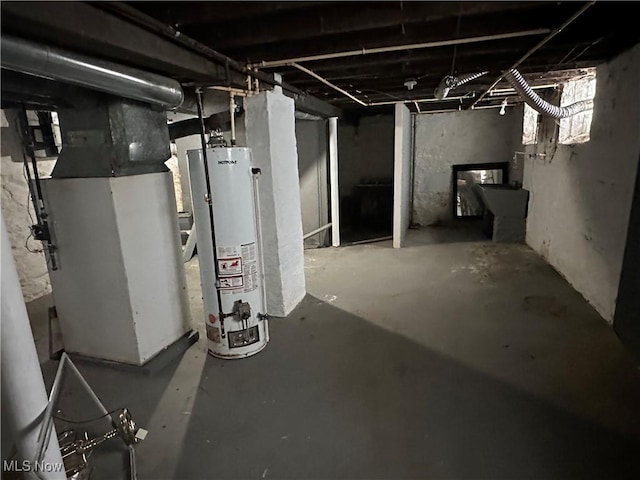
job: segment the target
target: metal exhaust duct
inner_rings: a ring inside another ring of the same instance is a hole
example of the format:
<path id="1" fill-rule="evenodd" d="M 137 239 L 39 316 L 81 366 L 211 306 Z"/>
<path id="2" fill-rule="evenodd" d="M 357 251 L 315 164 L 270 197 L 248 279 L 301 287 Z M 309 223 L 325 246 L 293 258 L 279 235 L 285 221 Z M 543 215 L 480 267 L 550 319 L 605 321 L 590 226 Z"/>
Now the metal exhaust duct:
<path id="1" fill-rule="evenodd" d="M 183 92 L 179 83 L 173 79 L 103 60 L 98 59 L 14 37 L 3 35 L 1 43 L 1 64 L 3 68 L 72 84 L 103 92 L 160 106 L 169 109 L 174 109 L 181 105 L 183 98 Z"/>
<path id="2" fill-rule="evenodd" d="M 443 100 L 448 94 L 450 90 L 474 80 L 481 77 L 488 73 L 488 71 L 484 71 L 475 73 L 456 76 L 450 75 L 445 76 L 436 89 L 434 94 L 435 98 L 439 100 Z"/>
<path id="3" fill-rule="evenodd" d="M 531 87 L 516 69 L 512 69 L 503 76 L 512 86 L 528 105 L 538 112 L 556 119 L 566 118 L 576 114 L 593 108 L 593 100 L 585 100 L 579 101 L 564 107 L 557 106 L 550 103 L 541 98 Z"/>

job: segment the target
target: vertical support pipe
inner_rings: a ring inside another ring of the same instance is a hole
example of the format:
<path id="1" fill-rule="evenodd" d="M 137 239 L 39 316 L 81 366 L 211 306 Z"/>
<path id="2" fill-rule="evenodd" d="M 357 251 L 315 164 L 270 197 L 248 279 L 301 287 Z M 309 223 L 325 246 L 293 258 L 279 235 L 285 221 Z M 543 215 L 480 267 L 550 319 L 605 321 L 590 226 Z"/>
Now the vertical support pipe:
<path id="1" fill-rule="evenodd" d="M 252 171 L 253 186 L 254 204 L 254 208 L 256 220 L 256 227 L 257 241 L 259 252 L 258 258 L 260 263 L 260 286 L 264 312 L 259 312 L 264 315 L 263 319 L 265 332 L 265 338 L 268 343 L 269 339 L 268 316 L 267 305 L 266 280 L 264 258 L 264 247 L 262 233 L 261 208 L 259 186 L 259 175 L 261 175 L 261 170 L 258 168 L 253 168 Z"/>
<path id="2" fill-rule="evenodd" d="M 232 147 L 236 146 L 236 140 L 235 117 L 235 109 L 236 107 L 234 97 L 234 93 L 230 91 L 230 106 L 229 104 L 230 111 L 231 133 L 231 140 L 230 142 Z"/>
<path id="3" fill-rule="evenodd" d="M 416 141 L 417 119 L 419 118 L 414 113 L 411 117 L 411 155 L 410 186 L 410 193 L 409 206 L 410 210 L 409 215 L 409 225 L 413 224 L 414 208 L 414 187 L 416 164 Z"/>
<path id="4" fill-rule="evenodd" d="M 340 246 L 340 229 L 339 208 L 340 202 L 338 176 L 338 120 L 336 116 L 329 119 L 329 153 L 330 175 L 331 212 L 332 234 L 332 246 L 336 247 Z"/>
<path id="5" fill-rule="evenodd" d="M 219 311 L 219 319 L 221 327 L 221 336 L 225 338 L 224 322 L 225 316 L 222 310 L 222 303 L 221 294 L 218 281 L 220 277 L 216 237 L 215 230 L 214 214 L 212 202 L 213 198 L 211 190 L 209 167 L 207 155 L 207 143 L 205 139 L 206 130 L 204 120 L 204 110 L 202 90 L 198 88 L 196 91 L 198 116 L 200 123 L 200 135 L 206 186 L 207 196 L 206 200 L 208 204 L 213 253 L 216 288 L 216 294 Z"/>
<path id="6" fill-rule="evenodd" d="M 10 424 L 18 452 L 22 460 L 31 461 L 37 457 L 37 439 L 42 416 L 47 406 L 48 400 L 44 383 L 22 293 L 8 234 L 3 217 L 1 217 L 1 258 L 2 270 L 1 293 L 1 361 L 2 367 L 1 380 L 3 412 L 7 412 L 6 421 Z M 57 480 L 67 479 L 63 468 L 54 472 L 49 470 L 57 470 L 56 465 L 63 465 L 57 437 L 54 431 L 43 459 L 44 469 L 37 474 L 42 478 Z M 30 465 L 34 469 L 40 466 Z"/>

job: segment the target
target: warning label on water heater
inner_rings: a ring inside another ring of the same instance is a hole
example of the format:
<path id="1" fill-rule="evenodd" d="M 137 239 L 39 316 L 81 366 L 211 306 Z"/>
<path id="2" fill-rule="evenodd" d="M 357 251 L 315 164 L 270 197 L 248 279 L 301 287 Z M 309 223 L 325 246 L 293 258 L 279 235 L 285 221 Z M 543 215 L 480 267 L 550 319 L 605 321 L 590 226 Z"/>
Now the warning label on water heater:
<path id="1" fill-rule="evenodd" d="M 234 257 L 230 258 L 219 258 L 218 263 L 219 273 L 222 278 L 222 276 L 241 275 L 242 273 L 242 261 L 241 257 Z"/>
<path id="2" fill-rule="evenodd" d="M 250 292 L 256 289 L 258 284 L 257 255 L 255 242 L 234 246 L 219 246 L 217 249 L 218 259 L 219 281 L 220 289 L 222 294 L 242 293 Z"/>
<path id="3" fill-rule="evenodd" d="M 242 274 L 237 276 L 220 277 L 219 284 L 221 289 L 235 290 L 239 288 L 243 287 L 244 283 Z"/>

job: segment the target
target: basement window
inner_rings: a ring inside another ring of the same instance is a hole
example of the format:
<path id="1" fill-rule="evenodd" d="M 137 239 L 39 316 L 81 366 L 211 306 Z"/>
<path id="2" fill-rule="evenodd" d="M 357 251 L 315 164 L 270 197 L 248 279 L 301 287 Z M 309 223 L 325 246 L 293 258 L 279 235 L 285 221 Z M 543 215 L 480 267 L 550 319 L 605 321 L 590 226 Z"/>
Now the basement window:
<path id="1" fill-rule="evenodd" d="M 590 131 L 593 113 L 593 109 L 591 109 L 560 120 L 559 135 L 559 144 L 571 144 L 584 143 L 590 141 Z M 561 99 L 561 106 L 566 106 L 582 100 L 591 100 L 594 98 L 596 89 L 596 75 L 594 70 L 587 75 L 581 78 L 571 80 L 564 84 Z"/>
<path id="2" fill-rule="evenodd" d="M 538 119 L 539 115 L 538 112 L 525 103 L 524 108 L 523 124 L 522 143 L 524 145 L 531 145 L 537 143 L 538 127 Z"/>

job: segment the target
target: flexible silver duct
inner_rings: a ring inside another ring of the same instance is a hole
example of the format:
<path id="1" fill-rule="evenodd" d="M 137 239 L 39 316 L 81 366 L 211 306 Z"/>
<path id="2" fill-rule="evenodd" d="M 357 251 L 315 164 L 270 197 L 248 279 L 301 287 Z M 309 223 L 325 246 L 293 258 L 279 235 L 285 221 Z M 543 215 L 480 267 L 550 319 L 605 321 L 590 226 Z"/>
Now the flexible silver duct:
<path id="1" fill-rule="evenodd" d="M 173 79 L 102 60 L 17 38 L 3 35 L 1 43 L 1 64 L 3 68 L 37 76 L 65 82 L 127 98 L 158 105 L 168 109 L 178 108 L 183 100 L 183 92 L 179 83 Z"/>
<path id="2" fill-rule="evenodd" d="M 448 94 L 451 89 L 455 88 L 474 80 L 488 73 L 487 71 L 470 74 L 466 74 L 458 76 L 454 76 L 450 75 L 445 76 L 436 89 L 434 94 L 437 99 L 441 100 L 445 98 Z"/>
<path id="3" fill-rule="evenodd" d="M 528 105 L 538 112 L 552 117 L 558 119 L 569 117 L 576 114 L 593 108 L 593 100 L 587 100 L 579 101 L 565 107 L 561 107 L 551 104 L 540 97 L 527 83 L 518 70 L 514 69 L 505 74 L 505 78 Z"/>

